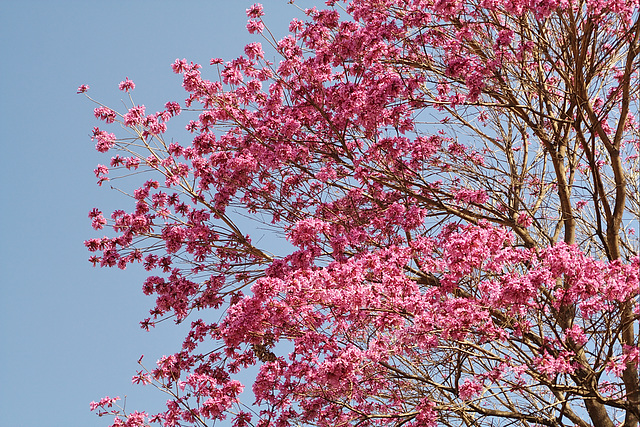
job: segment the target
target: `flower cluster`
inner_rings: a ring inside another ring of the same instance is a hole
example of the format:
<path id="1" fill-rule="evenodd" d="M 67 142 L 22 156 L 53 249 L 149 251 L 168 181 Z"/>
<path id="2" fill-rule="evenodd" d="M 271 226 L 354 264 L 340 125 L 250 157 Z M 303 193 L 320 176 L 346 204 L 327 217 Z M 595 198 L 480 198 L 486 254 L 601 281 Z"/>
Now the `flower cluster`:
<path id="1" fill-rule="evenodd" d="M 151 416 L 112 409 L 117 397 L 92 402 L 90 409 L 116 416 L 115 426 L 137 427 L 153 421 L 168 426 L 222 421 L 233 415 L 232 425 L 390 425 L 429 426 L 467 422 L 556 424 L 566 416 L 576 425 L 595 424 L 578 418 L 601 412 L 614 419 L 628 409 L 638 366 L 637 342 L 639 259 L 626 227 L 633 211 L 633 176 L 637 176 L 638 123 L 627 113 L 638 100 L 630 34 L 638 34 L 638 2 L 561 1 L 463 0 L 457 1 L 353 0 L 344 6 L 345 19 L 332 0 L 327 10 L 307 9 L 305 20 L 294 20 L 282 40 L 268 40 L 259 3 L 247 8 L 248 32 L 265 36 L 273 53 L 252 41 L 235 60 L 211 59 L 219 73 L 210 81 L 201 65 L 178 59 L 171 65 L 187 93 L 184 104 L 169 100 L 157 113 L 132 101 L 121 113 L 99 104 L 93 114 L 107 126 L 117 124 L 130 131 L 125 139 L 96 127 L 91 135 L 98 151 L 114 155 L 94 171 L 99 184 L 117 178 L 149 177 L 122 192 L 131 195 L 132 207 L 105 215 L 97 207 L 89 212 L 92 227 L 112 234 L 85 241 L 94 265 L 122 268 L 137 262 L 149 273 L 142 290 L 156 300 L 141 326 L 147 330 L 166 319 L 192 323 L 181 349 L 134 375 L 134 383 L 152 384 L 171 395 L 165 411 Z M 188 145 L 164 137 L 173 117 L 187 113 Z M 256 408 L 251 415 L 241 403 L 245 386 L 236 378 L 242 372 L 257 372 L 252 387 Z M 130 94 L 136 85 L 127 78 L 118 87 Z M 263 239 L 256 222 L 277 237 Z M 275 65 L 266 59 L 274 53 L 282 59 Z"/>

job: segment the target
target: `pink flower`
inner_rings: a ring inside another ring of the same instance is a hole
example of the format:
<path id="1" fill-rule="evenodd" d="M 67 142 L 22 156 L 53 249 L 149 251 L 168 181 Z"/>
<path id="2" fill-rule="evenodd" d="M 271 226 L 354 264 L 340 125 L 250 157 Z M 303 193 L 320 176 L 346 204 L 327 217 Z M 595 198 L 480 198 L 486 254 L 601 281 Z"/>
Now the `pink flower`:
<path id="1" fill-rule="evenodd" d="M 459 386 L 459 397 L 463 400 L 468 400 L 480 394 L 483 389 L 483 385 L 479 382 L 477 380 L 473 379 L 466 378 L 463 383 L 463 384 Z"/>
<path id="2" fill-rule="evenodd" d="M 629 363 L 638 367 L 640 360 L 640 347 L 635 346 L 631 346 L 624 344 L 623 347 L 623 352 L 622 363 Z"/>
<path id="3" fill-rule="evenodd" d="M 100 152 L 105 152 L 109 150 L 116 142 L 116 136 L 112 133 L 107 133 L 106 131 L 102 131 L 96 127 L 93 132 L 92 140 L 96 142 L 96 149 Z"/>
<path id="4" fill-rule="evenodd" d="M 144 427 L 145 425 L 145 419 L 148 415 L 144 412 L 140 412 L 136 411 L 128 415 L 127 420 L 125 424 L 126 427 Z"/>
<path id="5" fill-rule="evenodd" d="M 144 385 L 149 384 L 152 382 L 149 374 L 142 371 L 138 371 L 136 375 L 132 378 L 132 384 L 138 384 L 142 383 Z M 142 358 L 142 356 L 139 360 L 139 363 Z"/>
<path id="6" fill-rule="evenodd" d="M 262 33 L 264 29 L 264 25 L 261 21 L 251 20 L 247 23 L 246 29 L 252 34 L 258 33 Z"/>
<path id="7" fill-rule="evenodd" d="M 294 33 L 302 31 L 304 27 L 304 23 L 297 19 L 295 18 L 290 22 L 289 27 L 289 32 Z"/>
<path id="8" fill-rule="evenodd" d="M 260 3 L 256 3 L 246 10 L 247 17 L 252 18 L 260 18 L 258 17 L 264 16 L 263 7 Z"/>
<path id="9" fill-rule="evenodd" d="M 100 175 L 108 174 L 109 172 L 109 168 L 104 165 L 99 164 L 94 170 L 94 173 L 97 179 L 98 178 L 100 177 Z"/>
<path id="10" fill-rule="evenodd" d="M 89 91 L 89 85 L 83 84 L 78 87 L 77 92 L 78 94 L 83 93 L 85 93 L 88 89 Z"/>
<path id="11" fill-rule="evenodd" d="M 101 213 L 93 217 L 91 217 L 92 213 L 89 214 L 90 218 L 92 218 L 92 223 L 92 227 L 96 230 L 102 229 L 107 222 L 106 220 Z"/>
<path id="12" fill-rule="evenodd" d="M 176 116 L 180 114 L 181 113 L 181 109 L 180 105 L 176 102 L 166 102 L 165 107 L 171 116 Z"/>
<path id="13" fill-rule="evenodd" d="M 566 373 L 571 374 L 576 370 L 571 361 L 573 354 L 572 352 L 565 352 L 560 354 L 557 358 L 553 356 L 545 351 L 542 357 L 537 357 L 533 359 L 536 362 L 538 371 L 551 377 L 559 373 Z"/>
<path id="14" fill-rule="evenodd" d="M 257 58 L 259 59 L 264 58 L 264 52 L 263 52 L 261 44 L 257 42 L 247 44 L 244 49 L 246 55 L 251 59 L 255 59 Z"/>
<path id="15" fill-rule="evenodd" d="M 525 228 L 526 228 L 530 227 L 533 223 L 533 219 L 525 212 L 524 211 L 520 211 L 517 216 L 516 220 L 518 224 L 519 225 Z"/>
<path id="16" fill-rule="evenodd" d="M 135 89 L 135 85 L 133 81 L 129 80 L 127 76 L 125 80 L 125 81 L 120 82 L 119 85 L 119 89 L 122 91 L 129 91 Z"/>
<path id="17" fill-rule="evenodd" d="M 244 412 L 240 411 L 233 420 L 234 424 L 233 425 L 237 427 L 244 427 L 250 425 L 251 419 L 251 414 L 246 412 Z"/>
<path id="18" fill-rule="evenodd" d="M 98 402 L 92 401 L 90 404 L 90 410 L 93 411 L 97 409 L 98 407 L 109 408 L 107 407 L 112 407 L 115 402 L 121 399 L 120 398 L 120 397 L 111 398 L 107 396 L 103 398 Z"/>
<path id="19" fill-rule="evenodd" d="M 606 363 L 605 370 L 607 373 L 611 373 L 615 376 L 619 378 L 621 378 L 623 373 L 626 368 L 625 364 L 618 358 L 612 358 Z"/>
<path id="20" fill-rule="evenodd" d="M 312 246 L 318 241 L 318 234 L 328 231 L 328 224 L 318 219 L 309 218 L 297 222 L 294 226 L 289 235 L 290 241 L 295 245 L 302 248 Z"/>
<path id="21" fill-rule="evenodd" d="M 600 341 L 595 321 L 603 316 L 620 325 L 619 306 L 637 296 L 639 258 L 606 263 L 595 249 L 562 243 L 550 246 L 543 228 L 528 236 L 523 227 L 546 227 L 554 218 L 558 202 L 552 168 L 529 174 L 530 163 L 521 164 L 524 194 L 515 194 L 509 173 L 511 160 L 542 149 L 533 129 L 523 120 L 516 147 L 510 148 L 498 119 L 516 107 L 490 101 L 506 87 L 500 82 L 518 81 L 542 65 L 542 94 L 554 97 L 559 89 L 573 90 L 570 84 L 559 87 L 553 48 L 539 65 L 531 59 L 539 47 L 533 34 L 518 31 L 518 16 L 555 8 L 566 0 L 537 0 L 533 2 L 435 0 L 431 2 L 352 0 L 344 20 L 337 10 L 307 9 L 305 21 L 292 20 L 289 35 L 271 46 L 278 60 L 267 61 L 260 43 L 249 43 L 232 62 L 212 58 L 216 79 L 208 80 L 194 63 L 176 59 L 172 67 L 188 93 L 184 106 L 192 143 L 161 138 L 182 104 L 167 102 L 163 111 L 147 115 L 144 106 L 129 105 L 120 113 L 98 105 L 94 116 L 109 123 L 121 120 L 128 134 L 116 137 L 96 128 L 93 136 L 100 151 L 113 150 L 110 167 L 98 166 L 95 173 L 100 182 L 128 177 L 139 184 L 122 186 L 136 207 L 112 212 L 109 220 L 96 208 L 89 215 L 93 228 L 108 228 L 116 236 L 86 241 L 93 265 L 124 267 L 137 262 L 156 273 L 143 283 L 143 293 L 156 299 L 142 328 L 173 318 L 179 323 L 200 310 L 217 309 L 215 323 L 194 322 L 179 352 L 163 358 L 151 373 L 141 366 L 131 382 L 152 384 L 173 394 L 165 411 L 154 416 L 109 409 L 111 398 L 90 404 L 93 409 L 119 417 L 114 426 L 140 427 L 151 421 L 174 425 L 227 419 L 238 427 L 245 425 L 352 424 L 371 415 L 371 423 L 405 422 L 406 427 L 430 427 L 458 415 L 458 403 L 473 411 L 473 402 L 500 409 L 502 397 L 491 392 L 492 387 L 539 406 L 548 404 L 551 419 L 563 409 L 553 395 L 539 394 L 547 383 L 583 387 L 574 371 L 582 367 L 573 352 L 582 346 L 595 354 L 607 354 L 608 380 L 638 361 L 639 348 Z M 261 235 L 244 235 L 245 223 L 234 224 L 235 211 L 261 220 L 273 219 L 273 229 L 283 233 L 287 242 L 260 241 Z M 242 385 L 233 378 L 240 373 L 254 374 L 255 419 L 240 412 Z M 250 33 L 266 32 L 261 4 L 246 9 Z M 457 127 L 476 117 L 485 130 L 459 140 Z M 433 393 L 420 393 L 422 372 L 434 372 Z M 425 125 L 416 117 L 433 103 L 436 127 Z M 591 188 L 586 164 L 576 176 L 575 189 Z M 556 320 L 566 307 L 574 307 L 570 326 Z M 618 87 L 606 78 L 617 71 L 603 66 L 603 88 Z M 605 88 L 599 92 L 607 106 L 619 102 Z M 628 140 L 623 156 L 636 153 L 636 141 Z M 119 89 L 129 92 L 136 86 L 126 77 Z M 522 96 L 516 102 L 537 104 L 541 98 Z M 614 123 L 621 113 L 614 110 L 603 124 Z M 607 161 L 607 152 L 600 150 L 592 161 Z M 439 126 L 437 110 L 450 112 Z M 541 334 L 527 345 L 521 345 L 530 334 Z M 380 414 L 392 414 L 396 419 L 372 418 Z M 618 85 L 630 80 L 622 72 Z M 475 23 L 474 12 L 486 17 Z M 612 170 L 603 163 L 602 175 Z"/>
<path id="22" fill-rule="evenodd" d="M 107 107 L 99 107 L 94 109 L 94 116 L 99 119 L 103 120 L 107 123 L 112 123 L 115 121 L 116 117 L 116 112 Z"/>
<path id="23" fill-rule="evenodd" d="M 501 30 L 498 35 L 498 37 L 496 41 L 497 42 L 497 46 L 503 46 L 508 45 L 512 42 L 514 32 L 511 30 L 505 29 L 507 30 Z"/>
<path id="24" fill-rule="evenodd" d="M 134 126 L 142 123 L 143 118 L 145 114 L 145 106 L 144 105 L 140 106 L 136 106 L 131 108 L 123 117 L 125 126 Z"/>
<path id="25" fill-rule="evenodd" d="M 457 202 L 463 201 L 469 203 L 483 204 L 487 202 L 488 196 L 484 190 L 461 189 L 456 191 L 455 196 Z"/>
<path id="26" fill-rule="evenodd" d="M 172 65 L 171 64 L 172 69 L 176 74 L 181 73 L 187 71 L 188 67 L 186 59 L 181 59 L 183 60 L 176 59 Z"/>
<path id="27" fill-rule="evenodd" d="M 582 328 L 579 325 L 575 324 L 570 329 L 565 330 L 566 337 L 571 339 L 577 344 L 581 346 L 585 344 L 588 340 Z"/>

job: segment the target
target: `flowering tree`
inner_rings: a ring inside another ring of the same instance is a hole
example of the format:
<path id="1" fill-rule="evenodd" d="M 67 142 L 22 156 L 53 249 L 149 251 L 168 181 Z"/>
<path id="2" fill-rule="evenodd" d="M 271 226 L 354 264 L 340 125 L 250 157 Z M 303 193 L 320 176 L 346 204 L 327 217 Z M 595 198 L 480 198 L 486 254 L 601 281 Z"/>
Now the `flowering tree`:
<path id="1" fill-rule="evenodd" d="M 292 20 L 287 37 L 275 41 L 264 29 L 260 4 L 248 9 L 248 31 L 262 35 L 280 57 L 278 64 L 267 61 L 261 43 L 247 44 L 243 56 L 229 62 L 213 59 L 217 79 L 206 80 L 200 65 L 177 59 L 173 66 L 189 96 L 183 105 L 169 101 L 162 112 L 150 113 L 136 103 L 121 113 L 100 104 L 95 117 L 129 132 L 121 137 L 95 127 L 93 137 L 99 152 L 114 152 L 109 165 L 95 170 L 100 185 L 116 174 L 153 176 L 133 191 L 134 208 L 114 211 L 108 221 L 97 208 L 89 213 L 95 229 L 111 226 L 115 235 L 86 241 L 94 265 L 123 267 L 140 262 L 150 272 L 142 291 L 158 298 L 143 326 L 148 329 L 163 319 L 192 322 L 181 350 L 135 375 L 134 382 L 151 383 L 171 395 L 165 413 L 122 413 L 108 397 L 91 404 L 100 414 L 115 413 L 115 425 L 205 425 L 227 418 L 236 426 L 318 425 L 323 426 L 638 426 L 638 377 L 638 247 L 631 224 L 640 214 L 638 195 L 640 6 L 637 0 L 353 0 L 347 4 L 328 0 L 328 10 L 307 9 L 305 21 Z M 259 245 L 240 225 L 239 214 L 261 221 L 292 244 L 292 251 Z M 172 116 L 194 114 L 186 129 L 193 135 L 191 144 L 170 143 L 163 137 Z M 258 369 L 248 402 L 237 374 L 255 365 Z M 127 79 L 119 87 L 130 93 L 135 85 Z M 204 319 L 212 312 L 221 315 L 217 323 Z"/>

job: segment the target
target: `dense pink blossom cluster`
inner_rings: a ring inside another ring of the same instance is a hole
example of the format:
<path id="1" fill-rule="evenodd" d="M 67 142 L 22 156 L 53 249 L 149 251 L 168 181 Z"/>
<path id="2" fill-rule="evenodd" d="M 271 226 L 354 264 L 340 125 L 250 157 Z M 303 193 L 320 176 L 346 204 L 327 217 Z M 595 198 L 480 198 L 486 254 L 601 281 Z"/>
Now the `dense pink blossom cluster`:
<path id="1" fill-rule="evenodd" d="M 192 322 L 180 352 L 159 359 L 156 368 L 139 370 L 133 382 L 158 386 L 171 396 L 165 412 L 153 415 L 111 409 L 117 397 L 92 402 L 90 409 L 117 416 L 113 426 L 139 427 L 155 421 L 166 426 L 207 425 L 207 421 L 230 419 L 234 426 L 337 425 L 385 425 L 428 426 L 457 424 L 490 425 L 498 418 L 540 425 L 559 425 L 564 416 L 577 426 L 583 411 L 593 420 L 616 419 L 624 412 L 632 425 L 638 363 L 638 290 L 640 261 L 637 249 L 620 237 L 606 239 L 611 228 L 623 225 L 602 218 L 619 207 L 596 196 L 614 179 L 608 194 L 618 194 L 623 160 L 607 153 L 627 153 L 625 167 L 637 171 L 638 123 L 628 118 L 629 82 L 638 72 L 614 64 L 618 77 L 603 72 L 592 76 L 600 101 L 574 103 L 556 117 L 551 115 L 579 76 L 563 68 L 555 46 L 575 42 L 594 25 L 603 33 L 602 49 L 613 49 L 611 41 L 639 45 L 638 1 L 354 0 L 345 5 L 346 20 L 331 0 L 326 10 L 306 9 L 306 20 L 292 20 L 288 37 L 270 41 L 281 61 L 270 63 L 260 42 L 251 42 L 235 60 L 211 59 L 220 77 L 209 81 L 200 65 L 177 59 L 172 65 L 188 94 L 183 106 L 171 100 L 156 114 L 134 103 L 122 114 L 101 105 L 93 113 L 106 124 L 119 123 L 134 134 L 134 142 L 95 127 L 92 138 L 99 152 L 115 152 L 108 165 L 94 169 L 99 182 L 136 170 L 153 177 L 130 191 L 135 206 L 130 211 L 116 210 L 107 219 L 97 207 L 88 214 L 95 230 L 111 227 L 112 235 L 85 241 L 94 265 L 123 268 L 137 262 L 151 273 L 142 290 L 157 299 L 142 327 L 148 329 L 165 318 Z M 264 250 L 239 224 L 238 212 L 277 228 L 293 249 L 283 254 L 284 241 Z M 164 141 L 167 124 L 186 107 L 198 111 L 186 127 L 192 138 L 190 145 Z M 249 33 L 264 34 L 263 7 L 257 4 L 247 9 Z M 572 137 L 581 157 L 548 141 Z M 251 386 L 256 403 L 251 412 L 242 404 L 244 387 Z M 257 366 L 254 383 L 242 385 L 236 374 Z M 597 211 L 595 221 L 580 221 L 578 212 Z M 206 321 L 203 311 L 224 313 L 218 322 Z M 136 86 L 127 77 L 118 88 L 131 93 Z M 427 113 L 436 119 L 425 125 Z"/>

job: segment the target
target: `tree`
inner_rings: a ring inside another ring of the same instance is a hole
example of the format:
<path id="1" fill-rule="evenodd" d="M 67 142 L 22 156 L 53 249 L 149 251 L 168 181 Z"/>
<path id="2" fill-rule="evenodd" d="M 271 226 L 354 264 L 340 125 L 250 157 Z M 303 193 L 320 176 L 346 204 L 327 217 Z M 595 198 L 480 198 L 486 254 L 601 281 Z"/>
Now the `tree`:
<path id="1" fill-rule="evenodd" d="M 260 33 L 280 58 L 277 64 L 268 61 L 260 43 L 250 43 L 235 61 L 211 60 L 219 69 L 218 80 L 206 80 L 199 65 L 178 59 L 173 65 L 189 95 L 183 106 L 169 101 L 162 112 L 150 114 L 134 103 L 122 114 L 102 104 L 94 110 L 97 119 L 120 123 L 129 135 L 121 138 L 95 127 L 93 137 L 100 152 L 115 152 L 108 167 L 100 165 L 95 171 L 101 185 L 112 173 L 155 176 L 134 190 L 135 209 L 114 211 L 108 221 L 97 208 L 89 214 L 96 229 L 112 226 L 115 236 L 87 240 L 94 265 L 124 268 L 136 261 L 155 274 L 144 281 L 144 293 L 158 298 L 143 326 L 148 329 L 163 319 L 193 322 L 181 350 L 134 377 L 135 382 L 152 383 L 172 395 L 165 413 L 150 415 L 112 410 L 115 399 L 105 398 L 91 407 L 118 416 L 114 425 L 138 426 L 153 420 L 168 425 L 200 425 L 230 417 L 235 425 L 546 426 L 638 426 L 638 353 L 638 242 L 632 224 L 640 215 L 638 196 L 640 7 L 637 0 L 535 0 L 353 0 L 347 4 L 329 0 L 327 10 L 306 9 L 306 21 L 292 20 L 287 37 L 276 41 L 264 29 L 260 4 L 247 9 L 250 33 Z M 283 246 L 261 247 L 239 225 L 240 214 L 250 217 L 287 239 L 295 248 L 282 255 Z M 167 123 L 183 109 L 195 115 L 187 127 L 193 142 L 186 146 L 164 139 Z M 255 406 L 243 406 L 237 373 L 256 364 L 259 369 L 253 387 Z M 215 324 L 200 318 L 213 310 L 223 314 Z M 135 86 L 127 78 L 119 87 L 129 93 Z"/>

